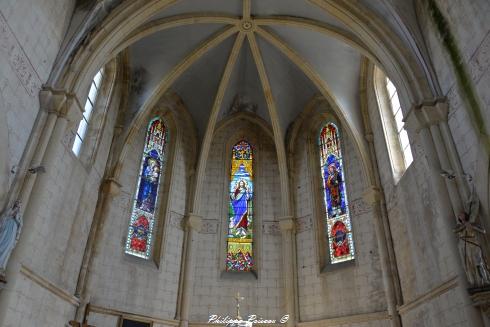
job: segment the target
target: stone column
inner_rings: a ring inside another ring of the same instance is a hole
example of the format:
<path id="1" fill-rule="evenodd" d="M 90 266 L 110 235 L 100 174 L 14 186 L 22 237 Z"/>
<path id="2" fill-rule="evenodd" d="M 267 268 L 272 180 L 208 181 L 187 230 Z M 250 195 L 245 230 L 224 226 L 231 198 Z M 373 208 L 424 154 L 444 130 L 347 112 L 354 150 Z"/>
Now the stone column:
<path id="1" fill-rule="evenodd" d="M 196 235 L 200 232 L 202 224 L 202 218 L 195 214 L 191 213 L 185 217 L 184 224 L 184 245 L 180 278 L 179 291 L 179 298 L 177 306 L 177 311 L 176 320 L 180 320 L 180 327 L 187 327 L 189 323 L 190 302 L 194 278 L 193 270 L 194 268 L 194 262 L 193 258 L 195 250 L 195 242 Z"/>
<path id="2" fill-rule="evenodd" d="M 282 246 L 283 268 L 283 283 L 285 298 L 285 307 L 286 311 L 284 314 L 289 314 L 289 319 L 287 322 L 288 327 L 294 326 L 296 322 L 295 307 L 296 292 L 295 269 L 295 263 L 296 251 L 293 240 L 295 228 L 295 220 L 289 216 L 279 218 L 279 224 L 282 236 Z"/>
<path id="3" fill-rule="evenodd" d="M 79 321 L 83 320 L 84 310 L 86 306 L 90 301 L 90 293 L 88 287 L 90 280 L 90 269 L 93 263 L 94 255 L 99 244 L 99 238 L 105 219 L 107 216 L 107 210 L 112 199 L 120 193 L 121 185 L 115 180 L 110 178 L 103 181 L 101 186 L 95 211 L 85 248 L 76 286 L 75 295 L 80 298 L 80 304 L 75 315 L 75 320 Z"/>
<path id="4" fill-rule="evenodd" d="M 376 236 L 380 259 L 381 267 L 388 308 L 388 312 L 391 318 L 391 327 L 401 327 L 401 322 L 397 309 L 397 298 L 395 288 L 395 282 L 391 267 L 391 261 L 389 256 L 388 245 L 382 219 L 382 209 L 381 198 L 382 196 L 379 189 L 375 187 L 373 187 L 364 192 L 363 197 L 364 202 L 372 206 L 374 217 L 374 224 L 377 237 Z"/>
<path id="5" fill-rule="evenodd" d="M 458 241 L 453 231 L 456 224 L 456 216 L 462 211 L 462 204 L 458 189 L 454 183 L 448 179 L 441 176 L 441 171 L 453 172 L 448 156 L 446 147 L 441 135 L 439 125 L 447 120 L 447 106 L 438 105 L 438 101 L 431 103 L 425 103 L 419 106 L 414 107 L 407 115 L 405 119 L 407 129 L 420 134 L 429 170 L 430 182 L 433 188 L 433 194 L 436 200 L 436 206 L 443 219 L 439 231 L 446 234 L 446 238 L 449 240 L 451 259 L 450 266 L 453 266 L 458 278 L 458 285 L 457 289 L 466 306 L 470 308 L 472 304 L 467 290 L 468 286 L 466 275 L 457 245 Z M 483 326 L 482 318 L 478 311 L 469 309 L 468 312 L 468 319 L 471 326 Z"/>

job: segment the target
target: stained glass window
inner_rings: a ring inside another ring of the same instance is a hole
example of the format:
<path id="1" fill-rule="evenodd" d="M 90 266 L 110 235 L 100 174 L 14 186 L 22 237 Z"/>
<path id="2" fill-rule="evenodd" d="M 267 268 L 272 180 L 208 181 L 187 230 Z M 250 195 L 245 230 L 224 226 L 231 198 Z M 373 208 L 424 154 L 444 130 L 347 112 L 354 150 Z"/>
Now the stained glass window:
<path id="1" fill-rule="evenodd" d="M 81 147 L 87 131 L 89 123 L 101 84 L 103 77 L 103 67 L 95 76 L 92 81 L 87 99 L 85 104 L 84 111 L 83 115 L 78 127 L 72 147 L 72 151 L 77 157 L 80 153 Z"/>
<path id="2" fill-rule="evenodd" d="M 162 171 L 164 167 L 165 159 L 165 151 L 167 142 L 168 132 L 164 123 L 161 119 L 157 117 L 151 120 L 148 126 L 145 141 L 144 151 L 139 175 L 136 194 L 133 203 L 125 250 L 126 253 L 146 259 L 150 257 L 153 238 L 153 230 L 155 223 L 155 210 L 157 206 L 158 198 L 158 194 Z"/>
<path id="3" fill-rule="evenodd" d="M 322 127 L 319 137 L 320 157 L 321 171 L 325 209 L 325 223 L 326 237 L 328 241 L 328 254 L 330 259 L 330 263 L 334 264 L 354 259 L 354 248 L 349 210 L 345 184 L 344 171 L 341 148 L 339 133 L 337 126 L 330 122 Z"/>
<path id="4" fill-rule="evenodd" d="M 227 245 L 226 268 L 227 271 L 251 271 L 253 267 L 253 181 L 253 150 L 251 145 L 247 141 L 243 140 L 233 146 L 230 179 L 229 207 Z"/>

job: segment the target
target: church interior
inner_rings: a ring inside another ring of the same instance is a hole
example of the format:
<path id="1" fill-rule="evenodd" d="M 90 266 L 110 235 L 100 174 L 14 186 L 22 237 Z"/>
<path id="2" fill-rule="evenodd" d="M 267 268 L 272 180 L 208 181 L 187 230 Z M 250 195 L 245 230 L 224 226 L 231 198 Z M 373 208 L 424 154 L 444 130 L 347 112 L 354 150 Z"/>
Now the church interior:
<path id="1" fill-rule="evenodd" d="M 0 2 L 0 327 L 190 327 L 233 326 L 248 327 L 409 327 L 490 326 L 490 4 L 489 0 L 5 0 Z"/>

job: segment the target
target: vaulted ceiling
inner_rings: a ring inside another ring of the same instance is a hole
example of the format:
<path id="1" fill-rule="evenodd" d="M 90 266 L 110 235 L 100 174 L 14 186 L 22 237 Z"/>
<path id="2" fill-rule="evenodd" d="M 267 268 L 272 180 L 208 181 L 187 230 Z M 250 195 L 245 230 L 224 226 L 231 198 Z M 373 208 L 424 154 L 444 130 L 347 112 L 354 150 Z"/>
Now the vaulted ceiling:
<path id="1" fill-rule="evenodd" d="M 181 0 L 154 15 L 135 35 L 136 42 L 129 45 L 130 63 L 133 79 L 136 84 L 133 89 L 131 111 L 134 115 L 183 62 L 193 61 L 169 87 L 183 99 L 193 118 L 200 136 L 204 135 L 211 112 L 216 112 L 218 120 L 224 118 L 229 112 L 237 95 L 255 107 L 257 114 L 270 123 L 275 118 L 279 124 L 276 131 L 285 134 L 288 127 L 314 95 L 328 92 L 330 99 L 345 113 L 346 119 L 357 131 L 362 132 L 362 120 L 359 101 L 359 83 L 361 52 L 356 44 L 362 44 L 348 30 L 344 24 L 308 1 L 300 0 Z M 225 68 L 230 60 L 234 44 L 238 55 L 232 64 L 230 78 L 222 83 Z M 222 101 L 215 103 L 220 85 L 225 88 Z M 239 45 L 235 45 L 241 34 L 245 39 Z M 264 70 L 262 77 L 259 72 L 262 65 Z M 268 102 L 269 92 L 273 103 Z"/>

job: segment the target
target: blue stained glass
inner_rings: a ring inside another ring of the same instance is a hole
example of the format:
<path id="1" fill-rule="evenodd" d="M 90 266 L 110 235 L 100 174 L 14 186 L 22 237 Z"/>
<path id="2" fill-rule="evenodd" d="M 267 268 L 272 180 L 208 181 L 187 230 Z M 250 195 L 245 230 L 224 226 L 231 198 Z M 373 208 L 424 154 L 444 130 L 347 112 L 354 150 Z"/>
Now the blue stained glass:
<path id="1" fill-rule="evenodd" d="M 159 118 L 155 118 L 149 123 L 145 140 L 145 146 L 138 181 L 137 192 L 133 204 L 129 229 L 128 230 L 125 252 L 132 255 L 147 259 L 150 258 L 153 235 L 153 228 L 155 224 L 155 211 L 157 204 L 161 173 L 164 165 L 165 148 L 167 141 L 167 132 L 164 122 Z"/>
<path id="2" fill-rule="evenodd" d="M 319 137 L 320 157 L 323 189 L 324 191 L 324 203 L 326 211 L 325 224 L 328 243 L 329 247 L 328 251 L 331 263 L 333 264 L 354 259 L 354 248 L 350 218 L 345 184 L 343 162 L 339 134 L 337 126 L 332 123 L 328 123 L 322 127 Z"/>

